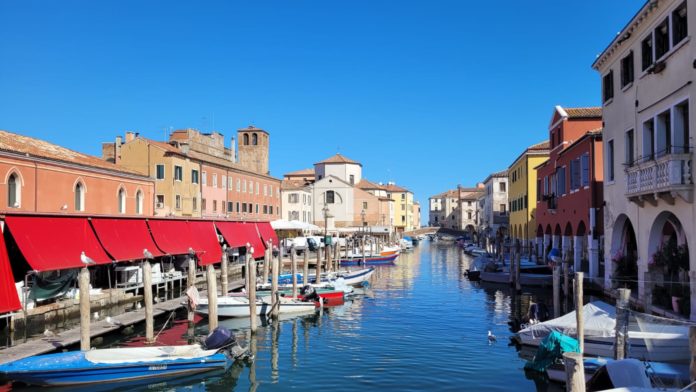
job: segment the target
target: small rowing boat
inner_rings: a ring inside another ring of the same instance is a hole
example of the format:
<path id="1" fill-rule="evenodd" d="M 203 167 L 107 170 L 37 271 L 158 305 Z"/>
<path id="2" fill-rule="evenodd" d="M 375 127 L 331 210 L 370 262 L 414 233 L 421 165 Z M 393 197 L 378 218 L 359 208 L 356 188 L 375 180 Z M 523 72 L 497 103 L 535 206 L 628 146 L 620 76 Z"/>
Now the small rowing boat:
<path id="1" fill-rule="evenodd" d="M 398 254 L 387 256 L 366 257 L 362 258 L 360 257 L 350 258 L 345 258 L 338 260 L 342 266 L 361 265 L 389 265 L 394 264 L 395 260 L 398 258 Z"/>

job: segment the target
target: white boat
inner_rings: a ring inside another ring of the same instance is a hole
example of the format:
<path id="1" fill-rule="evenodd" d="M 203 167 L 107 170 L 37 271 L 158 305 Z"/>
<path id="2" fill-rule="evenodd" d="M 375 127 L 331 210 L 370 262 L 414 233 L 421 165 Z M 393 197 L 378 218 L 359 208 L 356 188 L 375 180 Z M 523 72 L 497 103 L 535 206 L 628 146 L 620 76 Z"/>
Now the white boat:
<path id="1" fill-rule="evenodd" d="M 322 274 L 320 282 L 316 284 L 316 274 L 309 274 L 309 281 L 313 287 L 318 288 L 338 287 L 339 291 L 344 286 L 349 286 L 358 287 L 363 285 L 368 282 L 375 270 L 374 267 L 350 271 L 346 270 L 342 271 Z M 285 289 L 292 288 L 292 274 L 287 274 L 279 277 L 279 288 Z M 271 284 L 267 282 L 257 286 L 261 290 L 268 290 Z M 303 274 L 297 273 L 297 280 L 298 286 L 302 285 L 303 279 Z"/>
<path id="2" fill-rule="evenodd" d="M 632 315 L 628 333 L 629 357 L 646 361 L 665 362 L 687 362 L 691 357 L 688 338 L 688 327 L 683 325 L 674 325 L 674 321 L 664 319 L 664 323 L 657 322 L 659 318 L 634 312 L 638 317 Z M 614 343 L 614 332 L 616 321 L 616 312 L 614 307 L 601 301 L 594 301 L 583 306 L 584 328 L 584 354 L 590 356 L 613 357 Z M 521 330 L 514 336 L 522 345 L 537 346 L 553 330 L 576 338 L 576 315 L 574 311 L 560 317 L 530 326 Z"/>
<path id="3" fill-rule="evenodd" d="M 218 317 L 250 317 L 248 297 L 233 296 L 217 297 L 218 307 Z M 315 310 L 315 306 L 314 302 L 305 302 L 288 298 L 280 297 L 280 304 L 278 310 L 279 314 L 301 313 Z M 272 299 L 268 296 L 260 296 L 256 302 L 256 316 L 267 315 L 272 311 Z M 202 298 L 196 308 L 196 312 L 200 314 L 208 315 L 209 311 L 207 298 Z"/>

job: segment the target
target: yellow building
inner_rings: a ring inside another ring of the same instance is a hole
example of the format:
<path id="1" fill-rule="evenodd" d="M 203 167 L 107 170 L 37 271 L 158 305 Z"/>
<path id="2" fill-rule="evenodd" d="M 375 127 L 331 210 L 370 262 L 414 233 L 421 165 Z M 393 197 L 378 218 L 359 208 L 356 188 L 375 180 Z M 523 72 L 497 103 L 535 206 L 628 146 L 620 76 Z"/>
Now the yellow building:
<path id="1" fill-rule="evenodd" d="M 546 161 L 549 156 L 549 141 L 545 141 L 526 148 L 508 168 L 508 181 L 509 185 L 508 198 L 510 215 L 509 228 L 509 235 L 512 240 L 519 239 L 524 246 L 528 246 L 530 241 L 536 237 L 535 222 L 537 187 L 536 167 Z"/>
<path id="2" fill-rule="evenodd" d="M 385 186 L 388 197 L 394 200 L 394 227 L 397 232 L 410 231 L 415 228 L 414 215 L 413 211 L 414 207 L 414 197 L 412 192 L 391 182 Z"/>

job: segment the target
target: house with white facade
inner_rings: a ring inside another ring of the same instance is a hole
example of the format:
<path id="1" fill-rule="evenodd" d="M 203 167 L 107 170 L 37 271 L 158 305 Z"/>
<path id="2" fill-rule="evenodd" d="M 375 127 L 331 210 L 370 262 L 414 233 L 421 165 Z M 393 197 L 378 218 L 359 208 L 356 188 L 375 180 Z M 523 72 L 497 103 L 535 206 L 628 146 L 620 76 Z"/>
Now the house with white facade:
<path id="1" fill-rule="evenodd" d="M 285 219 L 289 221 L 295 220 L 307 223 L 313 223 L 314 219 L 312 207 L 313 194 L 312 193 L 312 185 L 303 181 L 289 180 L 283 180 L 281 184 L 282 206 L 282 215 L 281 219 Z"/>
<path id="2" fill-rule="evenodd" d="M 506 169 L 489 175 L 484 181 L 484 192 L 482 196 L 483 201 L 480 204 L 480 209 L 479 231 L 483 237 L 487 237 L 492 240 L 499 234 L 503 239 L 507 233 L 507 228 L 509 221 L 509 217 L 507 209 L 508 201 L 508 187 L 507 180 L 508 174 Z"/>
<path id="3" fill-rule="evenodd" d="M 605 288 L 630 287 L 636 302 L 651 311 L 674 316 L 679 315 L 696 320 L 696 252 L 692 251 L 696 245 L 696 209 L 693 196 L 694 187 L 692 173 L 694 116 L 689 113 L 696 113 L 696 62 L 696 43 L 691 41 L 691 34 L 696 31 L 696 8 L 691 1 L 679 0 L 653 0 L 647 2 L 609 44 L 592 65 L 602 79 L 604 174 L 604 256 L 607 261 L 604 277 Z"/>

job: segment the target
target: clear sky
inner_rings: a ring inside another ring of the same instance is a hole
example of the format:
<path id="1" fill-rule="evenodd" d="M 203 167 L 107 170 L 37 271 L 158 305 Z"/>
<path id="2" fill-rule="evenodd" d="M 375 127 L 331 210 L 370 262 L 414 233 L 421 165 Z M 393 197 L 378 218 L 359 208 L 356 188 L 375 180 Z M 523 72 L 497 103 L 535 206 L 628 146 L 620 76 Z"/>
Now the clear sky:
<path id="1" fill-rule="evenodd" d="M 100 145 L 129 129 L 161 141 L 170 128 L 197 128 L 204 131 L 217 130 L 229 138 L 240 128 L 253 124 L 271 132 L 271 174 L 280 178 L 284 172 L 301 169 L 338 152 L 363 163 L 364 175 L 374 182 L 391 180 L 411 189 L 427 210 L 427 197 L 459 185 L 472 186 L 490 173 L 506 168 L 526 146 L 544 140 L 554 105 L 591 106 L 600 103 L 600 79 L 589 65 L 643 4 L 643 0 L 510 1 L 431 0 L 413 1 L 360 0 L 348 1 L 262 0 L 254 1 L 20 1 L 0 0 L 0 128 L 47 140 L 86 153 L 101 155 Z"/>

